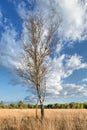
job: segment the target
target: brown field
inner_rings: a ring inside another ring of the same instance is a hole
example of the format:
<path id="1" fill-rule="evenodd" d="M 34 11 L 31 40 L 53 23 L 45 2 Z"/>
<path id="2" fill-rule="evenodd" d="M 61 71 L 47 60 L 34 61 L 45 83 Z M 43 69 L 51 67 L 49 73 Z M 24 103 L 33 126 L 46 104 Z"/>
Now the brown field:
<path id="1" fill-rule="evenodd" d="M 46 109 L 45 112 L 45 118 L 42 123 L 41 121 L 40 118 L 40 110 L 38 110 L 38 116 L 39 116 L 37 120 L 35 117 L 35 109 L 0 109 L 0 130 L 87 130 L 87 110 L 85 109 Z"/>

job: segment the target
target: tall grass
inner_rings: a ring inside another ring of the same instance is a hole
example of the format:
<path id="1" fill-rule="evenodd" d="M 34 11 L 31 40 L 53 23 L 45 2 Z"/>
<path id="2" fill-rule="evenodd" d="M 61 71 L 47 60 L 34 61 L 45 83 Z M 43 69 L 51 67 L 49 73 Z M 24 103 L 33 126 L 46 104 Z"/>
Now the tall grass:
<path id="1" fill-rule="evenodd" d="M 51 110 L 45 110 L 45 120 L 44 118 L 43 123 L 40 119 L 39 113 L 38 116 L 39 116 L 37 120 L 35 117 L 35 110 L 7 110 L 7 112 L 6 114 L 6 110 L 2 110 L 1 109 L 0 114 L 2 115 L 2 113 L 4 114 L 3 115 L 0 119 L 0 130 L 87 130 L 87 111 L 85 110 L 56 110 L 58 109 L 54 110 L 55 109 Z M 40 113 L 40 111 L 37 112 Z M 2 111 L 2 112 L 1 114 L 1 111 Z M 7 114 L 8 113 L 8 116 Z"/>

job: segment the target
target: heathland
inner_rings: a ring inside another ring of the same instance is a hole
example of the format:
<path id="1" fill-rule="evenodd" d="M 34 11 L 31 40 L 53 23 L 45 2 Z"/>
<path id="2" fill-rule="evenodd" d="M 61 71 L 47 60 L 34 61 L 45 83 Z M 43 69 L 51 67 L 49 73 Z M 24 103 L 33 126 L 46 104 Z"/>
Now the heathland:
<path id="1" fill-rule="evenodd" d="M 38 109 L 38 118 L 35 117 L 35 109 L 0 109 L 0 130 L 87 130 L 87 110 L 85 109 L 45 109 L 45 117 L 43 121 L 41 121 L 40 116 L 40 109 Z"/>

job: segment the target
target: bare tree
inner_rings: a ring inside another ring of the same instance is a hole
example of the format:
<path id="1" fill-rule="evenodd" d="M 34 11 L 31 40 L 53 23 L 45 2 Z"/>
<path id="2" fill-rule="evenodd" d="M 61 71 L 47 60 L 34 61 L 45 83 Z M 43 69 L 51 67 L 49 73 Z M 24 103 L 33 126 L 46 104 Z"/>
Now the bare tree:
<path id="1" fill-rule="evenodd" d="M 44 21 L 42 16 L 35 16 L 35 15 L 29 18 L 29 19 L 25 21 L 25 27 L 27 31 L 27 39 L 25 43 L 24 36 L 23 34 L 22 37 L 22 51 L 23 49 L 22 57 L 22 61 L 21 66 L 23 66 L 16 69 L 17 73 L 30 87 L 30 83 L 36 90 L 38 99 L 37 100 L 37 104 L 39 100 L 39 102 L 41 107 L 41 119 L 45 118 L 44 117 L 44 102 L 46 94 L 46 86 L 47 88 L 46 82 L 47 74 L 49 73 L 49 69 L 47 63 L 47 58 L 51 53 L 53 48 L 56 44 L 55 36 L 54 35 L 57 30 L 57 29 L 59 25 L 59 21 L 58 21 L 54 23 L 53 21 L 53 17 L 54 16 L 50 17 L 50 21 L 48 26 L 47 27 Z"/>

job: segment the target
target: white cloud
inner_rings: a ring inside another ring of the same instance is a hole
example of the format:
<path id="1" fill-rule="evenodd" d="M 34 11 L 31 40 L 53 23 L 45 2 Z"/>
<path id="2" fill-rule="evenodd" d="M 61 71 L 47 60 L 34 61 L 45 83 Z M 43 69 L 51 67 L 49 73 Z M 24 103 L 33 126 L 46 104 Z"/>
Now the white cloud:
<path id="1" fill-rule="evenodd" d="M 74 84 L 62 84 L 62 88 L 61 91 L 57 92 L 57 91 L 55 88 L 56 94 L 52 91 L 50 92 L 52 93 L 48 93 L 47 91 L 46 102 L 60 102 L 60 99 L 62 103 L 62 101 L 67 102 L 69 99 L 71 101 L 74 97 L 74 101 L 76 101 L 77 98 L 82 98 L 83 100 L 83 97 L 87 97 L 87 85 L 86 84 L 78 85 L 80 84 L 76 84 L 72 83 Z"/>
<path id="2" fill-rule="evenodd" d="M 83 78 L 85 79 L 82 79 L 82 82 L 87 82 L 87 78 Z"/>
<path id="3" fill-rule="evenodd" d="M 87 96 L 87 88 L 86 90 L 87 85 L 85 84 L 81 85 L 75 84 L 63 84 L 63 90 L 60 94 L 60 96 L 62 92 L 64 96 L 64 92 L 66 92 L 66 96 L 78 96 L 76 97 L 83 96 Z"/>
<path id="4" fill-rule="evenodd" d="M 86 68 L 87 68 L 87 63 L 82 63 L 83 58 L 82 57 L 77 55 L 77 54 L 74 55 L 70 57 L 72 58 L 67 59 L 66 66 L 66 70 L 68 70 L 67 73 L 71 70 L 72 73 L 75 69 L 76 70 Z"/>
<path id="5" fill-rule="evenodd" d="M 61 41 L 59 41 L 56 48 L 56 53 L 59 54 L 60 54 L 60 53 L 63 49 L 63 45 Z"/>
<path id="6" fill-rule="evenodd" d="M 12 25 L 8 25 L 10 26 L 5 26 L 4 30 L 5 29 L 6 30 L 2 33 L 0 43 L 0 62 L 2 65 L 3 66 L 10 68 L 17 66 L 19 64 L 18 59 L 18 54 L 19 54 L 21 50 L 20 49 L 19 41 L 17 41 L 17 33 Z"/>
<path id="7" fill-rule="evenodd" d="M 87 38 L 86 32 L 85 32 L 87 29 L 87 2 L 86 0 L 84 4 L 79 0 L 71 0 L 73 1 L 65 0 L 61 0 L 61 2 L 58 0 L 56 0 L 60 6 L 61 11 L 62 15 L 63 23 L 62 21 L 61 32 L 61 36 L 62 36 L 65 38 L 63 39 L 70 40 L 74 41 L 78 39 L 79 40 L 83 40 L 84 38 L 85 35 L 85 38 Z"/>
<path id="8" fill-rule="evenodd" d="M 21 18 L 24 18 L 28 16 L 28 15 L 25 2 L 22 1 L 18 6 L 18 12 Z"/>
<path id="9" fill-rule="evenodd" d="M 87 0 L 84 0 L 84 2 L 79 0 L 61 0 L 61 1 L 59 0 L 55 0 L 51 2 L 51 4 L 50 6 L 49 0 L 46 1 L 42 0 L 37 0 L 37 2 L 36 6 L 32 3 L 30 3 L 32 1 L 27 1 L 32 5 L 30 6 L 34 6 L 33 13 L 34 14 L 39 15 L 38 12 L 39 9 L 41 15 L 42 12 L 42 16 L 47 19 L 48 15 L 51 15 L 51 12 L 50 7 L 52 6 L 55 10 L 55 21 L 58 21 L 60 15 L 62 17 L 61 20 L 62 18 L 62 23 L 60 25 L 58 36 L 59 34 L 61 39 L 61 36 L 63 40 L 67 41 L 72 40 L 70 41 L 82 40 L 87 38 Z M 32 15 L 32 11 L 27 9 L 26 3 L 23 0 L 18 6 L 18 10 L 19 14 L 22 18 L 24 17 L 28 18 Z M 47 21 L 48 20 L 44 21 L 47 22 Z"/>
<path id="10" fill-rule="evenodd" d="M 64 54 L 59 57 L 57 58 L 56 56 L 54 59 L 50 59 L 49 57 L 49 64 L 51 64 L 52 70 L 48 77 L 47 84 L 47 93 L 49 96 L 50 92 L 53 96 L 56 95 L 54 96 L 58 95 L 56 96 L 61 95 L 59 96 L 64 95 L 70 94 L 70 92 L 71 91 L 73 94 L 74 92 L 76 90 L 72 91 L 74 90 L 72 88 L 76 89 L 77 91 L 76 87 L 77 88 L 80 86 L 81 89 L 81 86 L 79 85 L 67 84 L 63 84 L 63 80 L 71 75 L 76 70 L 84 69 L 86 68 L 87 70 L 87 63 L 85 63 L 84 64 L 83 59 L 82 57 L 77 55 L 77 54 L 71 56 L 71 57 Z M 70 89 L 70 91 L 68 89 L 68 93 L 67 91 L 67 87 L 71 88 Z M 78 90 L 80 91 L 80 89 Z M 82 92 L 83 94 L 83 91 Z"/>

